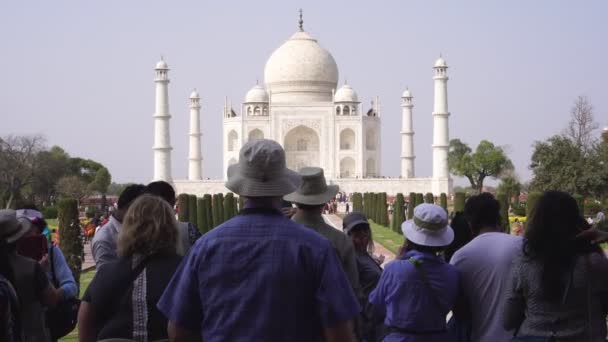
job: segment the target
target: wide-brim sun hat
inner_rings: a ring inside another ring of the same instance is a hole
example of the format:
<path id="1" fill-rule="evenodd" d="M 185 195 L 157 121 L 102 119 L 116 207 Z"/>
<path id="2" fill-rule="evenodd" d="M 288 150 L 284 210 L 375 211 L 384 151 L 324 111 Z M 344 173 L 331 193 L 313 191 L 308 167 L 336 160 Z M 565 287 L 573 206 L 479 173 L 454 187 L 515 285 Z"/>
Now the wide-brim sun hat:
<path id="1" fill-rule="evenodd" d="M 414 208 L 414 212 L 413 219 L 404 222 L 401 227 L 403 233 L 407 239 L 416 244 L 424 246 L 435 247 L 447 246 L 451 244 L 454 238 L 454 233 L 452 229 L 448 224 L 448 217 L 446 211 L 441 207 L 437 205 L 424 203 L 419 205 Z"/>
<path id="2" fill-rule="evenodd" d="M 30 225 L 24 225 L 17 219 L 15 210 L 5 209 L 0 211 L 0 238 L 11 244 L 17 241 L 31 229 Z"/>
<path id="3" fill-rule="evenodd" d="M 257 139 L 246 143 L 241 149 L 239 155 L 239 161 L 235 164 L 229 166 L 227 172 L 228 179 L 225 184 L 226 188 L 241 196 L 250 197 L 280 197 L 295 191 L 299 186 L 301 182 L 301 178 L 298 173 L 286 167 L 285 154 L 284 150 L 277 142 L 266 139 Z"/>
<path id="4" fill-rule="evenodd" d="M 299 171 L 302 181 L 299 187 L 296 191 L 284 196 L 284 199 L 293 203 L 308 205 L 322 205 L 334 199 L 340 188 L 336 185 L 328 185 L 325 178 L 323 169 L 318 167 L 304 167 Z"/>

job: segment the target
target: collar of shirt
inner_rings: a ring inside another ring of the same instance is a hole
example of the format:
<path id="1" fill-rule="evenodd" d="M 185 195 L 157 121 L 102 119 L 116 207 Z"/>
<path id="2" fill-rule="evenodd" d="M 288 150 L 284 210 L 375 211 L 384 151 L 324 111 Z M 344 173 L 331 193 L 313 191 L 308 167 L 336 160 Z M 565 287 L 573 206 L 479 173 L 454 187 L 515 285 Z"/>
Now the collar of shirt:
<path id="1" fill-rule="evenodd" d="M 412 257 L 413 257 L 418 260 L 434 262 L 444 263 L 444 259 L 442 257 L 429 253 L 422 252 L 417 250 L 411 250 L 407 252 L 401 257 L 401 260 L 407 260 Z"/>
<path id="2" fill-rule="evenodd" d="M 308 223 L 316 225 L 324 223 L 326 223 L 321 214 L 320 213 L 312 212 L 307 212 L 302 210 L 298 210 L 294 215 L 293 218 L 292 216 L 293 221 L 298 222 L 305 225 Z"/>

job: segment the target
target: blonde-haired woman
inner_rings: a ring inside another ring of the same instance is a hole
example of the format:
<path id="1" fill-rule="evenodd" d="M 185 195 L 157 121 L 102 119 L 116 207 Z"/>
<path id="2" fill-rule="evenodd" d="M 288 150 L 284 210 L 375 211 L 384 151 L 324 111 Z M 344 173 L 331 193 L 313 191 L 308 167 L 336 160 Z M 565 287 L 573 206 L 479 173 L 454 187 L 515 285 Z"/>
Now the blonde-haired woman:
<path id="1" fill-rule="evenodd" d="M 182 259 L 178 254 L 178 231 L 173 209 L 162 198 L 151 195 L 141 195 L 128 209 L 118 236 L 117 246 L 119 259 L 100 268 L 92 281 L 83 298 L 78 317 L 79 341 L 83 342 L 113 339 L 123 339 L 141 341 L 151 341 L 167 339 L 167 323 L 165 318 L 156 308 L 156 304 Z"/>

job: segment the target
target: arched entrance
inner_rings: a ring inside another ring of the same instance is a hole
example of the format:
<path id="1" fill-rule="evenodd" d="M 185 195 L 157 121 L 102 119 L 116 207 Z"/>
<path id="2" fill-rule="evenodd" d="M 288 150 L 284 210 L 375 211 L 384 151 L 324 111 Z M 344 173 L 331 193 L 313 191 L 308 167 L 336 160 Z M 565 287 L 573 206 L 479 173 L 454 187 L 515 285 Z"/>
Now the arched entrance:
<path id="1" fill-rule="evenodd" d="M 343 178 L 349 178 L 354 177 L 355 173 L 355 162 L 353 158 L 349 157 L 344 157 L 340 162 L 340 177 Z"/>
<path id="2" fill-rule="evenodd" d="M 293 170 L 297 171 L 304 167 L 311 166 L 320 166 L 320 140 L 318 135 L 312 128 L 301 125 L 292 129 L 285 135 L 284 144 L 286 155 L 287 167 Z"/>

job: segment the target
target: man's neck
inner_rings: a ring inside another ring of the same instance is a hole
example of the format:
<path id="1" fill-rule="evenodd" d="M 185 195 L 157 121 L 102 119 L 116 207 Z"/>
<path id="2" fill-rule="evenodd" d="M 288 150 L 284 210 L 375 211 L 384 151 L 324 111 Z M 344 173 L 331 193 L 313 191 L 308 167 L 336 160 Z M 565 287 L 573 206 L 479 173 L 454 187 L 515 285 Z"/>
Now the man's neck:
<path id="1" fill-rule="evenodd" d="M 487 226 L 486 227 L 482 227 L 479 231 L 479 235 L 487 233 L 500 233 L 504 232 L 497 227 L 493 227 Z"/>
<path id="2" fill-rule="evenodd" d="M 282 197 L 250 197 L 246 199 L 245 208 L 268 208 L 280 210 L 282 206 Z"/>

